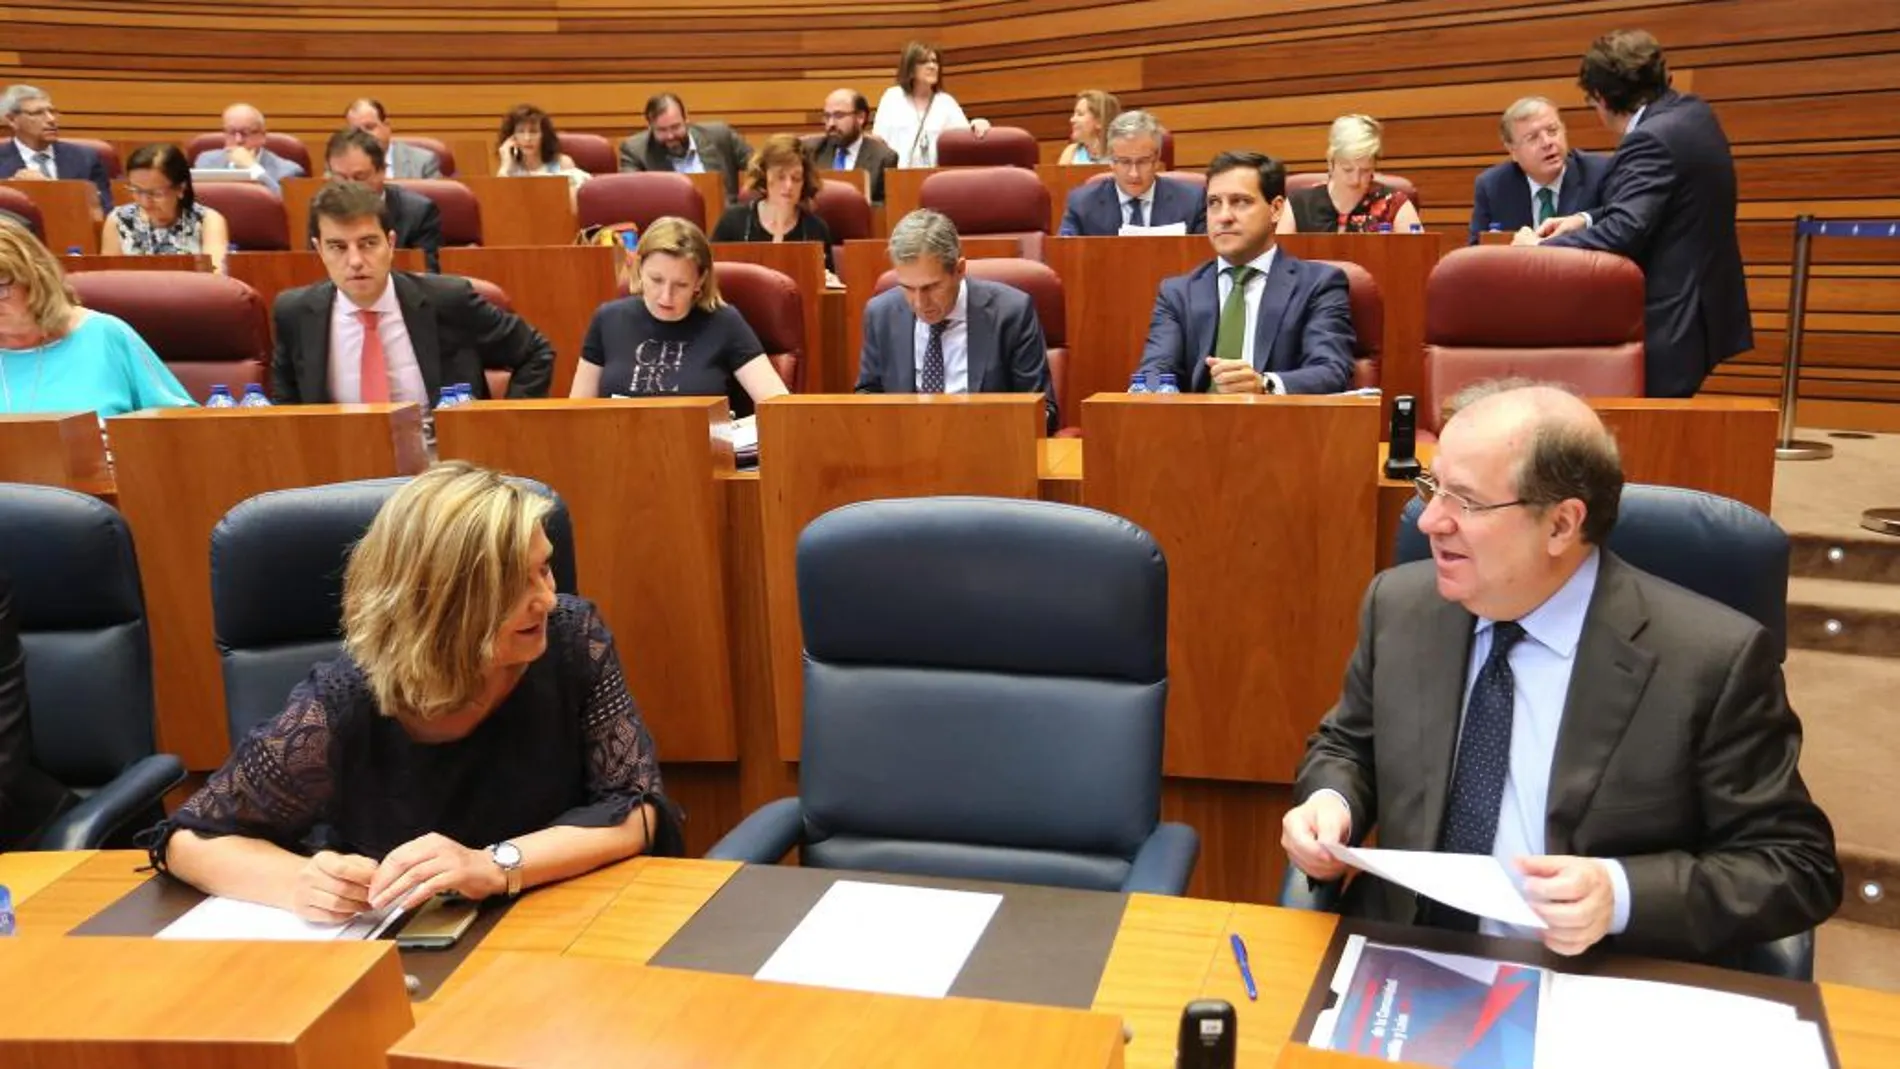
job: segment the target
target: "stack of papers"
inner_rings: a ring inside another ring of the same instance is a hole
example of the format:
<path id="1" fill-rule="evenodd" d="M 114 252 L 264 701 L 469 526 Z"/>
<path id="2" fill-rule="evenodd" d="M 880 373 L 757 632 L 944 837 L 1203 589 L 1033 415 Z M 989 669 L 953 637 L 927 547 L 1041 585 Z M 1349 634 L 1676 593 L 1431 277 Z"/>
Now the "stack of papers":
<path id="1" fill-rule="evenodd" d="M 380 937 L 403 913 L 399 907 L 364 913 L 344 924 L 324 924 L 308 921 L 286 910 L 239 900 L 214 896 L 205 900 L 156 934 L 156 938 L 196 940 L 314 941 L 374 939 Z"/>

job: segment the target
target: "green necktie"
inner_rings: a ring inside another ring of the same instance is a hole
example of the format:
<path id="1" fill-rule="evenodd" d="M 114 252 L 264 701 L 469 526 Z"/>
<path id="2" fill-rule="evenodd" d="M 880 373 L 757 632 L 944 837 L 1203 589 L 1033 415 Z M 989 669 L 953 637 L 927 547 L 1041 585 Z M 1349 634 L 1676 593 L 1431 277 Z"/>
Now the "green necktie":
<path id="1" fill-rule="evenodd" d="M 1537 207 L 1535 223 L 1539 225 L 1557 214 L 1554 191 L 1550 187 L 1539 188 L 1536 195 Z"/>
<path id="2" fill-rule="evenodd" d="M 1246 312 L 1245 289 L 1248 282 L 1257 272 L 1253 267 L 1245 265 L 1226 269 L 1232 280 L 1231 288 L 1221 310 L 1214 355 L 1220 360 L 1246 360 L 1245 348 Z M 1212 375 L 1207 388 L 1213 389 Z"/>

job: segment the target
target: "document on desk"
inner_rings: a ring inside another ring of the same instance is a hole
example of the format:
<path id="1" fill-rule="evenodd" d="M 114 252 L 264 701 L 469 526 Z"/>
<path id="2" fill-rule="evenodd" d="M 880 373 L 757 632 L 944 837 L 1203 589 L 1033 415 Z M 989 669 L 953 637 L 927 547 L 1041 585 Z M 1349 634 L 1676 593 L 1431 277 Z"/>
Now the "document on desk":
<path id="1" fill-rule="evenodd" d="M 1519 878 L 1493 856 L 1347 847 L 1334 845 L 1327 849 L 1345 863 L 1466 913 L 1528 928 L 1545 929 L 1546 923 L 1533 911 L 1523 895 Z"/>
<path id="2" fill-rule="evenodd" d="M 287 910 L 213 895 L 155 934 L 160 939 L 206 940 L 301 941 L 359 940 L 377 938 L 402 915 L 402 909 L 394 907 L 362 914 L 343 924 L 324 924 L 308 921 Z"/>
<path id="3" fill-rule="evenodd" d="M 1121 225 L 1118 236 L 1185 236 L 1187 232 L 1187 225 L 1184 221 L 1175 223 L 1156 225 L 1138 225 L 1127 223 Z"/>
<path id="4" fill-rule="evenodd" d="M 760 969 L 755 979 L 860 991 L 944 998 L 1003 900 L 1001 895 L 840 880 L 836 881 Z"/>

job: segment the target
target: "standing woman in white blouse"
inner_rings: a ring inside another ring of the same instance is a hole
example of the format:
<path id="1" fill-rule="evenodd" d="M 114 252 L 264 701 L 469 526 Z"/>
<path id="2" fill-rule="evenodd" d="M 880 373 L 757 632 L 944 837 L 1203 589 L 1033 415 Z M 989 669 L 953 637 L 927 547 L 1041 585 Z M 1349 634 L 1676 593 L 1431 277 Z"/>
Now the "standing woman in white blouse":
<path id="1" fill-rule="evenodd" d="M 872 133 L 898 152 L 900 168 L 935 167 L 938 135 L 946 129 L 970 129 L 979 140 L 986 135 L 991 125 L 984 119 L 968 120 L 956 99 L 942 89 L 941 56 L 936 49 L 914 40 L 905 47 L 898 67 L 896 84 L 886 90 L 877 107 Z"/>

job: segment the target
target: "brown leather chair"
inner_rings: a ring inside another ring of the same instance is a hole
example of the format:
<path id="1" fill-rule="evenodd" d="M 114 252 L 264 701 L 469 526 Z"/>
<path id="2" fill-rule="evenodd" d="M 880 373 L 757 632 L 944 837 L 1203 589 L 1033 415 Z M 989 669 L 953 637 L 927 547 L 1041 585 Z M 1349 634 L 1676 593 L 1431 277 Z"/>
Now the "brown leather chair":
<path id="1" fill-rule="evenodd" d="M 570 157 L 578 168 L 592 175 L 605 175 L 619 172 L 617 150 L 611 141 L 600 135 L 589 133 L 564 132 L 558 135 L 560 151 Z"/>
<path id="2" fill-rule="evenodd" d="M 1050 224 L 1050 193 L 1033 171 L 1009 166 L 947 169 L 928 176 L 920 187 L 919 204 L 948 216 L 962 237 L 1009 237 L 1019 239 L 1022 257 L 1042 260 L 1042 244 Z"/>
<path id="3" fill-rule="evenodd" d="M 442 246 L 480 246 L 483 242 L 483 227 L 479 201 L 470 189 L 458 181 L 447 179 L 405 180 L 396 183 L 404 188 L 428 197 L 436 206 L 440 215 Z"/>
<path id="4" fill-rule="evenodd" d="M 1354 329 L 1355 341 L 1353 349 L 1354 369 L 1352 388 L 1379 387 L 1383 329 L 1383 299 L 1379 286 L 1371 274 L 1358 264 L 1344 261 L 1316 261 L 1341 269 L 1346 275 L 1349 288 L 1350 313 Z"/>
<path id="5" fill-rule="evenodd" d="M 457 169 L 457 162 L 452 149 L 444 142 L 436 138 L 406 135 L 392 138 L 392 142 L 402 142 L 430 151 L 436 155 L 441 175 L 444 179 L 456 177 Z"/>
<path id="6" fill-rule="evenodd" d="M 283 159 L 296 163 L 303 168 L 305 176 L 320 177 L 322 171 L 314 169 L 308 149 L 301 141 L 291 135 L 268 131 L 265 135 L 265 146 L 269 151 Z M 225 148 L 225 137 L 220 131 L 195 136 L 187 145 L 185 151 L 188 162 L 194 161 L 203 153 Z"/>
<path id="7" fill-rule="evenodd" d="M 835 246 L 849 240 L 872 238 L 873 222 L 872 207 L 867 197 L 848 183 L 826 179 L 813 201 L 813 211 L 825 222 Z"/>
<path id="8" fill-rule="evenodd" d="M 993 125 L 980 140 L 968 129 L 942 130 L 937 143 L 937 165 L 944 167 L 992 166 L 1009 166 L 1033 170 L 1040 161 L 1039 147 L 1033 135 L 1023 128 Z"/>
<path id="9" fill-rule="evenodd" d="M 1328 175 L 1324 172 L 1292 174 L 1286 178 L 1286 193 L 1289 195 L 1302 190 L 1325 184 Z M 1406 193 L 1415 207 L 1422 208 L 1415 185 L 1408 179 L 1401 176 L 1379 173 L 1375 173 L 1374 180 Z"/>
<path id="10" fill-rule="evenodd" d="M 26 194 L 12 187 L 0 186 L 0 210 L 10 213 L 22 220 L 38 241 L 45 242 L 44 218 L 39 206 Z M 65 250 L 53 250 L 56 255 Z"/>
<path id="11" fill-rule="evenodd" d="M 578 224 L 583 228 L 632 222 L 644 233 L 659 217 L 678 216 L 703 227 L 705 216 L 704 200 L 687 176 L 677 173 L 648 171 L 598 175 L 579 187 L 577 195 Z"/>
<path id="12" fill-rule="evenodd" d="M 1584 397 L 1641 397 L 1644 393 L 1644 276 L 1634 262 L 1612 254 L 1573 249 L 1476 245 L 1452 251 L 1435 266 L 1428 280 L 1424 394 L 1419 426 L 1435 435 L 1444 422 L 1443 406 L 1463 387 L 1491 378 L 1516 376 L 1561 383 Z"/>
<path id="13" fill-rule="evenodd" d="M 464 276 L 476 292 L 492 305 L 505 312 L 513 313 L 512 301 L 504 289 L 487 280 Z M 512 371 L 505 368 L 484 368 L 488 398 L 505 398 L 512 379 Z"/>
<path id="14" fill-rule="evenodd" d="M 735 307 L 760 340 L 764 351 L 788 389 L 794 392 L 801 391 L 803 370 L 808 361 L 804 358 L 805 326 L 802 296 L 796 283 L 782 272 L 758 265 L 734 261 L 723 261 L 713 264 L 720 296 Z"/>
<path id="15" fill-rule="evenodd" d="M 196 400 L 205 401 L 213 384 L 227 385 L 240 396 L 245 386 L 256 382 L 268 392 L 271 350 L 269 312 L 261 296 L 247 284 L 215 274 L 183 271 L 99 271 L 73 273 L 68 277 L 84 306 L 121 318 L 141 336 Z"/>
<path id="16" fill-rule="evenodd" d="M 227 222 L 230 240 L 242 251 L 285 251 L 289 249 L 289 234 L 283 201 L 278 194 L 263 185 L 241 182 L 206 182 L 193 184 L 196 200 L 223 215 Z"/>
<path id="17" fill-rule="evenodd" d="M 100 157 L 105 167 L 109 179 L 116 180 L 121 179 L 124 173 L 120 155 L 116 147 L 106 140 L 62 136 L 60 140 L 65 143 L 90 149 Z"/>

